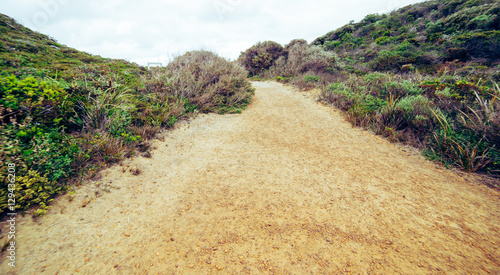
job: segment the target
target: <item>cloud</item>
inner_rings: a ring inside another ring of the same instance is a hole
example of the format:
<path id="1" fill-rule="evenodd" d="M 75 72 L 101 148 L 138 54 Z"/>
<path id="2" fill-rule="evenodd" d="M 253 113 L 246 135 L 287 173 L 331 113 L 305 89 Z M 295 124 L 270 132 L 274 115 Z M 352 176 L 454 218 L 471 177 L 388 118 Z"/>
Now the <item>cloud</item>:
<path id="1" fill-rule="evenodd" d="M 257 0 L 253 1 L 235 0 L 197 0 L 177 1 L 145 0 L 141 1 L 129 0 L 89 0 L 85 1 L 69 0 L 3 0 L 1 12 L 13 17 L 26 26 L 55 38 L 60 42 L 74 48 L 106 57 L 127 59 L 145 65 L 149 61 L 166 63 L 172 56 L 189 50 L 204 49 L 212 50 L 229 59 L 236 59 L 239 53 L 259 41 L 272 40 L 284 44 L 295 38 L 303 38 L 310 41 L 353 20 L 358 21 L 368 14 L 387 12 L 418 1 L 414 0 L 384 0 L 380 1 L 360 0 L 337 0 L 333 1 L 319 0 L 304 1 L 292 0 Z"/>

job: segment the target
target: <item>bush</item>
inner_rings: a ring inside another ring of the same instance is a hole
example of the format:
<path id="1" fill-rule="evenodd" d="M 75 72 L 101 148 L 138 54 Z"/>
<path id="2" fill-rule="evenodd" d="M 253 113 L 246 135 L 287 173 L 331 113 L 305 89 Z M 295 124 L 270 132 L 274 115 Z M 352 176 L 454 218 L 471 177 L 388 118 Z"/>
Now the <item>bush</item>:
<path id="1" fill-rule="evenodd" d="M 451 117 L 441 113 L 433 113 L 440 124 L 440 129 L 433 133 L 433 138 L 430 144 L 430 148 L 426 153 L 431 157 L 436 158 L 446 163 L 458 166 L 469 172 L 484 170 L 497 175 L 500 173 L 500 150 L 497 149 L 500 142 L 500 135 L 498 131 L 500 128 L 500 116 L 498 113 L 500 106 L 496 101 L 489 102 L 481 100 L 480 97 L 477 98 L 482 108 L 475 110 L 468 108 L 473 113 L 469 115 L 464 112 L 460 114 L 456 124 L 450 123 Z"/>
<path id="2" fill-rule="evenodd" d="M 458 36 L 455 39 L 454 44 L 461 48 L 466 48 L 467 54 L 473 58 L 486 58 L 491 60 L 496 61 L 500 59 L 500 31 L 487 31 L 485 32 L 481 32 L 470 34 L 471 33 Z"/>
<path id="3" fill-rule="evenodd" d="M 120 135 L 122 130 L 123 132 L 131 122 L 130 114 L 134 107 L 133 106 L 130 101 L 132 95 L 123 90 L 114 90 L 108 89 L 103 91 L 99 90 L 95 90 L 89 93 L 88 98 L 84 101 L 79 101 L 79 107 L 83 122 L 83 126 L 85 130 L 97 129 L 110 131 L 116 135 Z"/>
<path id="4" fill-rule="evenodd" d="M 54 127 L 62 124 L 61 120 L 65 119 L 69 115 L 72 106 L 70 102 L 63 102 L 63 99 L 68 96 L 64 90 L 59 87 L 50 84 L 44 81 L 38 81 L 34 78 L 30 77 L 18 80 L 16 76 L 12 75 L 0 79 L 0 118 L 1 116 L 0 126 L 11 123 L 22 124 L 27 120 L 32 124 L 43 125 L 43 127 Z"/>
<path id="5" fill-rule="evenodd" d="M 348 110 L 360 100 L 360 96 L 356 93 L 352 91 L 350 87 L 349 87 L 343 83 L 333 83 L 329 85 L 328 84 L 327 88 L 322 91 L 322 100 L 345 111 Z"/>
<path id="6" fill-rule="evenodd" d="M 297 76 L 310 71 L 318 73 L 323 72 L 327 70 L 327 68 L 334 67 L 336 60 L 336 56 L 332 53 L 324 51 L 321 47 L 315 46 L 309 46 L 302 44 L 298 44 L 300 45 L 295 45 L 290 49 L 286 65 L 288 73 L 293 76 Z"/>
<path id="7" fill-rule="evenodd" d="M 304 81 L 307 82 L 319 82 L 321 79 L 321 77 L 317 76 L 305 75 L 304 77 Z"/>
<path id="8" fill-rule="evenodd" d="M 7 163 L 11 163 L 15 164 L 17 168 L 16 189 L 16 209 L 25 210 L 33 206 L 41 206 L 42 208 L 49 204 L 53 197 L 63 191 L 65 185 L 64 180 L 76 174 L 73 165 L 79 151 L 75 141 L 71 138 L 56 130 L 45 130 L 38 127 L 33 127 L 29 128 L 24 125 L 5 125 L 0 127 L 2 132 L 0 152 L 0 160 L 3 165 L 0 167 L 0 171 L 3 175 L 7 175 Z M 0 207 L 3 211 L 7 210 L 7 190 L 8 182 L 7 177 L 2 177 L 0 195 Z"/>
<path id="9" fill-rule="evenodd" d="M 238 62 L 249 72 L 250 76 L 254 76 L 270 68 L 274 63 L 280 56 L 284 55 L 284 49 L 282 45 L 278 43 L 271 41 L 267 41 L 263 42 L 260 42 L 243 52 L 238 59 Z"/>
<path id="10" fill-rule="evenodd" d="M 396 53 L 392 51 L 388 50 L 383 50 L 378 53 L 378 54 L 376 59 L 374 60 L 373 65 L 373 69 L 378 70 L 390 70 L 396 68 L 398 64 L 399 59 L 399 55 Z"/>
<path id="11" fill-rule="evenodd" d="M 249 102 L 254 91 L 250 83 L 247 79 L 247 74 L 243 67 L 234 62 L 230 62 L 209 51 L 194 51 L 175 58 L 168 66 L 168 77 L 175 95 L 182 97 L 187 99 L 189 103 L 195 105 L 203 112 L 215 111 L 220 113 L 233 112 L 246 106 Z"/>

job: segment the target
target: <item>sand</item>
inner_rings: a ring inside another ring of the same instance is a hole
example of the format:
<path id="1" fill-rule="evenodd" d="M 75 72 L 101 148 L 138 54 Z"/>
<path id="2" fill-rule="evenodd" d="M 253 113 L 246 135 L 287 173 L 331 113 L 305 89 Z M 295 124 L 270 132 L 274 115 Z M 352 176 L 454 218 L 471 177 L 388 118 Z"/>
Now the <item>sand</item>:
<path id="1" fill-rule="evenodd" d="M 151 158 L 137 157 L 103 171 L 101 179 L 81 186 L 75 193 L 59 197 L 47 215 L 35 219 L 28 215 L 17 222 L 16 268 L 9 267 L 3 253 L 0 273 L 7 274 L 250 274 L 500 274 L 500 193 L 482 184 L 480 177 L 445 169 L 425 159 L 415 150 L 391 143 L 380 137 L 351 126 L 338 111 L 316 102 L 314 93 L 304 93 L 274 82 L 253 82 L 256 92 L 253 102 L 242 114 L 221 115 L 203 114 L 165 133 L 164 141 L 156 140 Z M 7 227 L 3 222 L 2 235 Z M 130 171 L 141 171 L 137 176 Z"/>

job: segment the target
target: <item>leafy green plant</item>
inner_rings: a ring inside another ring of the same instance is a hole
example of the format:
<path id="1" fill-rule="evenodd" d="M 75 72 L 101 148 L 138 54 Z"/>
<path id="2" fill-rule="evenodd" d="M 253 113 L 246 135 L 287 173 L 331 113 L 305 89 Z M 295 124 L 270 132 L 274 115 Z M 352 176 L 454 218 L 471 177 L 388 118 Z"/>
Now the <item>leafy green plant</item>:
<path id="1" fill-rule="evenodd" d="M 321 77 L 317 76 L 305 75 L 304 77 L 304 81 L 309 82 L 319 82 L 321 79 Z"/>
<path id="2" fill-rule="evenodd" d="M 70 138 L 61 133 L 52 130 L 46 131 L 39 129 L 35 132 L 22 134 L 22 138 L 17 137 L 23 132 L 18 126 L 12 125 L 6 126 L 0 126 L 2 133 L 2 146 L 0 154 L 0 159 L 2 163 L 14 163 L 18 169 L 16 175 L 16 206 L 18 209 L 25 210 L 33 206 L 41 207 L 41 211 L 45 210 L 44 206 L 49 204 L 54 196 L 64 190 L 65 184 L 61 181 L 75 174 L 72 165 L 79 149 Z M 7 209 L 7 197 L 6 193 L 8 182 L 5 176 L 0 183 L 2 188 L 0 191 L 0 205 L 1 209 Z M 6 167 L 0 167 L 0 171 L 6 176 Z"/>

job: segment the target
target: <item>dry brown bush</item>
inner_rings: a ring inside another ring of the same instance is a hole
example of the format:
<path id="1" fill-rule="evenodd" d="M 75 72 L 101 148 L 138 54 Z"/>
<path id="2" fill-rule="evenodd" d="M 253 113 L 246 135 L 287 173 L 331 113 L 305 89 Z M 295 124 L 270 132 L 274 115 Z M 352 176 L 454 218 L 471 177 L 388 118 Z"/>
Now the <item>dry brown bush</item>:
<path id="1" fill-rule="evenodd" d="M 223 58 L 209 51 L 193 51 L 177 57 L 167 67 L 168 72 L 167 75 L 171 85 L 170 92 L 177 97 L 182 97 L 188 99 L 189 103 L 197 106 L 203 112 L 215 111 L 221 113 L 234 111 L 242 107 L 246 106 L 249 102 L 254 90 L 247 78 L 247 73 L 244 68 L 235 62 L 230 62 Z"/>
<path id="2" fill-rule="evenodd" d="M 276 42 L 272 41 L 266 41 L 264 42 L 260 42 L 250 48 L 241 54 L 238 59 L 238 63 L 242 65 L 249 72 L 250 76 L 257 75 L 265 71 L 274 65 L 275 61 L 279 58 L 284 55 L 284 50 L 282 45 Z"/>

